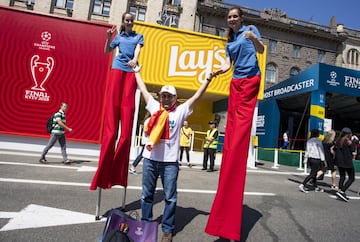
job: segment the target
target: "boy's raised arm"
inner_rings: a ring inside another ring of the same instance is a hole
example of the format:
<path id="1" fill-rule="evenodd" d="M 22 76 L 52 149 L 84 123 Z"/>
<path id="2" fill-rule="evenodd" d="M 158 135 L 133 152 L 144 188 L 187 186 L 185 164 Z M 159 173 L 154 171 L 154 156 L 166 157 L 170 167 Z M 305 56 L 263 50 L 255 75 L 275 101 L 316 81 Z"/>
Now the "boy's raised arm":
<path id="1" fill-rule="evenodd" d="M 141 66 L 136 66 L 136 67 L 132 69 L 135 71 L 135 76 L 138 87 L 142 94 L 144 98 L 146 104 L 149 100 L 151 96 L 151 95 L 148 91 L 146 86 L 140 74 Z"/>

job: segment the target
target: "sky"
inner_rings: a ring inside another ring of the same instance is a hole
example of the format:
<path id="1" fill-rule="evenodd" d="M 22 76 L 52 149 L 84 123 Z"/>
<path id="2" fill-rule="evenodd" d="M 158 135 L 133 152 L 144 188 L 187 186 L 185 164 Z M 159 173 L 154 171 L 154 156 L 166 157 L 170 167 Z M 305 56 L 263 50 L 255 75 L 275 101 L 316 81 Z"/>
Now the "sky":
<path id="1" fill-rule="evenodd" d="M 312 22 L 323 25 L 329 26 L 330 20 L 332 16 L 336 16 L 336 24 L 344 24 L 345 27 L 357 30 L 360 30 L 360 0 L 344 0 L 340 1 L 336 0 L 302 0 L 298 1 L 288 0 L 222 0 L 225 2 L 258 10 L 263 10 L 266 8 L 277 8 L 285 12 L 289 18 L 293 18 Z"/>

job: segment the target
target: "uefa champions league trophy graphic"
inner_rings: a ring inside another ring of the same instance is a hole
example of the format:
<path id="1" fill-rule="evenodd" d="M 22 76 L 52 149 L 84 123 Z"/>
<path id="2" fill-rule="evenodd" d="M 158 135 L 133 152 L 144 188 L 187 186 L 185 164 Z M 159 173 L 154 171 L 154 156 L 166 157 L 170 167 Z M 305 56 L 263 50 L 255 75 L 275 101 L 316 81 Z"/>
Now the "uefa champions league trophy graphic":
<path id="1" fill-rule="evenodd" d="M 48 57 L 46 58 L 47 62 L 39 62 L 40 56 L 38 55 L 33 55 L 31 59 L 31 64 L 30 62 L 32 76 L 35 84 L 36 85 L 31 88 L 33 90 L 45 91 L 45 89 L 43 86 L 49 77 L 54 66 L 54 61 L 53 57 Z"/>

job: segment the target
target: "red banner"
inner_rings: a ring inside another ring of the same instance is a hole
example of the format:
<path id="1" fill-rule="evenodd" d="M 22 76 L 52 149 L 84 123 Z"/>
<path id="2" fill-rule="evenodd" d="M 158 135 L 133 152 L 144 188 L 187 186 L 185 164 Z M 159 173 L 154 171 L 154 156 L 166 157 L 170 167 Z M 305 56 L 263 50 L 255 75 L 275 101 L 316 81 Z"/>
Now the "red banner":
<path id="1" fill-rule="evenodd" d="M 67 125 L 73 128 L 73 132 L 68 134 L 68 138 L 74 140 L 100 143 L 101 131 L 103 119 L 103 110 L 105 91 L 112 57 L 103 53 L 106 36 L 106 30 L 111 26 L 107 24 L 75 20 L 71 18 L 62 18 L 51 15 L 38 14 L 33 12 L 23 11 L 5 7 L 0 7 L 0 44 L 1 48 L 0 61 L 0 100 L 1 106 L 0 133 L 42 137 L 49 136 L 46 132 L 46 121 L 54 112 L 58 110 L 62 101 L 68 102 L 69 106 L 67 113 Z"/>

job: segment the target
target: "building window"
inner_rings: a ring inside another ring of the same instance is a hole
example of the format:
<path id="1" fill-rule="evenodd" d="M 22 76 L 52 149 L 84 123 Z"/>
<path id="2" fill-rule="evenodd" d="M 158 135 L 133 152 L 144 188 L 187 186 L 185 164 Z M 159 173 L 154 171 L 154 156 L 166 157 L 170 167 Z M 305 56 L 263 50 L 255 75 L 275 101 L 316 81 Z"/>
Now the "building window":
<path id="1" fill-rule="evenodd" d="M 359 65 L 359 60 L 360 54 L 358 50 L 353 48 L 354 49 L 350 49 L 347 54 L 347 64 L 355 65 Z"/>
<path id="2" fill-rule="evenodd" d="M 277 41 L 273 40 L 269 40 L 269 49 L 268 47 L 269 53 L 276 53 L 277 51 Z"/>
<path id="3" fill-rule="evenodd" d="M 301 57 L 300 50 L 301 52 L 301 47 L 297 45 L 293 45 L 293 52 L 292 56 L 295 58 L 299 58 Z"/>
<path id="4" fill-rule="evenodd" d="M 219 29 L 216 29 L 217 35 L 221 37 L 225 37 L 225 33 L 226 31 L 225 30 L 220 28 L 221 29 L 217 28 Z"/>
<path id="5" fill-rule="evenodd" d="M 93 14 L 95 14 L 109 16 L 110 14 L 111 1 L 109 0 L 96 0 L 94 1 Z"/>
<path id="6" fill-rule="evenodd" d="M 132 6 L 131 8 L 130 6 L 130 10 L 129 12 L 133 15 L 136 20 L 144 22 L 145 20 L 146 9 L 142 7 L 137 6 L 136 8 L 136 6 Z"/>
<path id="7" fill-rule="evenodd" d="M 179 17 L 176 15 L 169 15 L 169 17 L 165 19 L 164 24 L 162 25 L 174 27 L 178 27 L 178 23 Z"/>
<path id="8" fill-rule="evenodd" d="M 290 77 L 294 76 L 299 74 L 300 71 L 299 68 L 295 67 L 292 67 L 290 70 Z"/>
<path id="9" fill-rule="evenodd" d="M 277 67 L 274 63 L 270 63 L 266 65 L 265 81 L 269 83 L 276 83 L 277 77 Z"/>
<path id="10" fill-rule="evenodd" d="M 167 0 L 168 5 L 169 4 L 176 5 L 180 5 L 181 4 L 181 0 Z"/>
<path id="11" fill-rule="evenodd" d="M 325 51 L 321 50 L 318 50 L 318 63 L 324 63 L 325 61 Z"/>
<path id="12" fill-rule="evenodd" d="M 69 9 L 73 9 L 74 0 L 56 0 L 55 5 L 56 8 Z"/>
<path id="13" fill-rule="evenodd" d="M 170 14 L 166 12 L 161 13 L 160 11 L 159 15 L 160 14 L 159 18 L 156 22 L 161 25 L 173 27 L 178 27 L 178 24 L 179 16 L 178 16 L 174 14 Z"/>
<path id="14" fill-rule="evenodd" d="M 30 10 L 34 10 L 35 0 L 10 0 L 9 6 L 15 6 L 15 4 L 19 4 L 19 6 L 24 3 L 27 9 Z"/>

